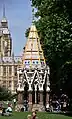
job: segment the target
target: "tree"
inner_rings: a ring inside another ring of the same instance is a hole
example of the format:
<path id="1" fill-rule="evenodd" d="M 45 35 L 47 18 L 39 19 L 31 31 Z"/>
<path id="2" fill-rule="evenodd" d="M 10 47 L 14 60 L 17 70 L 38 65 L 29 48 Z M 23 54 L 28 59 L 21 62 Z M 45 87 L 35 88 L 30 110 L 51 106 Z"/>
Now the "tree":
<path id="1" fill-rule="evenodd" d="M 2 87 L 0 87 L 0 101 L 3 100 L 11 100 L 11 97 L 12 95 L 10 91 Z"/>
<path id="2" fill-rule="evenodd" d="M 52 91 L 53 89 L 57 90 L 57 88 L 60 89 L 61 87 L 64 88 L 61 86 L 62 82 L 62 78 L 64 78 L 64 81 L 68 80 L 69 77 L 67 77 L 67 80 L 65 75 L 69 75 L 65 73 L 63 74 L 62 72 L 64 67 L 65 69 L 63 70 L 68 70 L 69 67 L 65 67 L 67 62 L 68 62 L 70 67 L 72 68 L 70 62 L 72 63 L 72 31 L 71 14 L 72 14 L 71 10 L 72 12 L 71 0 L 70 1 L 62 0 L 32 0 L 32 6 L 34 6 L 37 10 L 36 14 L 35 12 L 35 17 L 39 18 L 38 19 L 35 23 L 39 33 L 41 40 L 41 42 L 43 49 L 46 61 L 50 66 L 51 72 L 50 78 L 51 84 Z M 70 74 L 71 76 L 71 73 Z M 72 76 L 71 77 L 72 79 Z"/>
<path id="3" fill-rule="evenodd" d="M 30 29 L 29 27 L 26 31 L 25 36 L 27 39 L 29 34 Z"/>

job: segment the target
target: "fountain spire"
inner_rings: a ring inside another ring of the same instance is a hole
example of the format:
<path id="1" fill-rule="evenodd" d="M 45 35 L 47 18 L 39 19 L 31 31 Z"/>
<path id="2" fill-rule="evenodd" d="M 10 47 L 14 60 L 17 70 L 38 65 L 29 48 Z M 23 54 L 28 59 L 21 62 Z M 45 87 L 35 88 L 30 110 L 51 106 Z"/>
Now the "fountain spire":
<path id="1" fill-rule="evenodd" d="M 3 18 L 5 18 L 5 4 L 3 4 Z"/>
<path id="2" fill-rule="evenodd" d="M 35 19 L 34 8 L 32 6 L 32 23 L 34 23 Z"/>

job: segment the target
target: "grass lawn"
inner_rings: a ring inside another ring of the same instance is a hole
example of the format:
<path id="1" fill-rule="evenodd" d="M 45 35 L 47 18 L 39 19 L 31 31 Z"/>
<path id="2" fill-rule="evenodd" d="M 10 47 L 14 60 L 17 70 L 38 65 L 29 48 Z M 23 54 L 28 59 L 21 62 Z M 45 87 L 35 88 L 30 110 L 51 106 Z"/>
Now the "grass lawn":
<path id="1" fill-rule="evenodd" d="M 62 115 L 58 114 L 51 114 L 44 112 L 38 112 L 37 117 L 38 115 L 38 119 L 72 119 L 72 117 Z M 13 115 L 8 117 L 4 116 L 0 116 L 0 119 L 27 119 L 27 115 L 32 113 L 26 112 L 14 112 Z"/>

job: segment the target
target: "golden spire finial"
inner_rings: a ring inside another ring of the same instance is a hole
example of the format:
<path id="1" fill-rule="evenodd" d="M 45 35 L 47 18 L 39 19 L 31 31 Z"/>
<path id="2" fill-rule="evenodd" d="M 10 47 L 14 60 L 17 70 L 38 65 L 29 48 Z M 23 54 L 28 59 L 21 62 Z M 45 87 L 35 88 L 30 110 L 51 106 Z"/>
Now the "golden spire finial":
<path id="1" fill-rule="evenodd" d="M 34 7 L 32 7 L 32 23 L 34 23 L 34 15 L 35 17 L 34 11 Z"/>

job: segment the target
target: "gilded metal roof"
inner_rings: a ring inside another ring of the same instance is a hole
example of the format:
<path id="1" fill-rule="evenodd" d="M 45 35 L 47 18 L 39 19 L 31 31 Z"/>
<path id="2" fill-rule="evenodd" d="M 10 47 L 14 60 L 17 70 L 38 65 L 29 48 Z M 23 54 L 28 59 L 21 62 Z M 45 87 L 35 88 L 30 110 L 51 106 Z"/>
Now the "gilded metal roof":
<path id="1" fill-rule="evenodd" d="M 29 66 L 30 64 L 30 66 L 34 65 L 38 65 L 45 64 L 45 61 L 42 48 L 41 49 L 40 39 L 38 35 L 38 33 L 35 25 L 32 25 L 30 29 L 30 30 L 27 42 L 25 48 L 23 58 L 23 65 Z"/>

